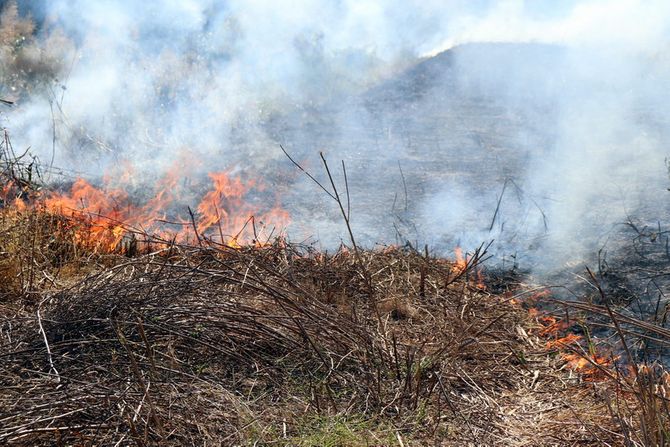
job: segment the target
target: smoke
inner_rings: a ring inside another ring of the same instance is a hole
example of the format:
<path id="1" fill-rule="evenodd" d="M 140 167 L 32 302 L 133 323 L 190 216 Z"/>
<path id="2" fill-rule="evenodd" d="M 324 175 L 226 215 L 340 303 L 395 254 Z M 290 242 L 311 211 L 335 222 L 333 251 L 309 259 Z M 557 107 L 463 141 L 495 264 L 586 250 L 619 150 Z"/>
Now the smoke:
<path id="1" fill-rule="evenodd" d="M 204 175 L 207 171 L 232 170 L 264 177 L 270 186 L 282 191 L 284 205 L 295 215 L 291 232 L 298 237 L 315 236 L 328 247 L 344 236 L 334 205 L 303 177 L 276 174 L 293 169 L 278 148 L 280 143 L 325 182 L 317 151 L 324 151 L 334 166 L 341 159 L 347 163 L 354 229 L 364 243 L 404 241 L 426 242 L 447 251 L 457 243 L 469 248 L 493 238 L 498 256 L 520 253 L 530 256 L 526 262 L 559 263 L 585 255 L 607 239 L 626 215 L 644 208 L 663 219 L 665 178 L 669 70 L 670 4 L 664 1 L 604 0 L 574 1 L 354 1 L 302 0 L 290 3 L 255 0 L 224 2 L 209 0 L 135 2 L 56 0 L 47 2 L 19 2 L 19 10 L 35 18 L 42 59 L 58 54 L 58 63 L 44 65 L 53 75 L 28 94 L 18 91 L 19 105 L 4 118 L 17 147 L 27 148 L 49 163 L 94 179 L 126 162 L 134 166 L 134 187 L 141 188 L 175 165 L 189 159 L 188 175 Z"/>

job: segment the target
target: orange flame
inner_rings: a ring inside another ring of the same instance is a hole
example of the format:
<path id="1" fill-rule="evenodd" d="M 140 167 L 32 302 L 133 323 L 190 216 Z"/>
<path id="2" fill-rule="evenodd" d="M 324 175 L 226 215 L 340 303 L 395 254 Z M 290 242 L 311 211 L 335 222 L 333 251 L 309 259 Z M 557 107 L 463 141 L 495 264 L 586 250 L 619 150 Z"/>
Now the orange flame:
<path id="1" fill-rule="evenodd" d="M 559 320 L 552 316 L 541 316 L 537 318 L 544 326 L 540 333 L 542 336 L 552 335 L 554 336 L 560 332 L 568 328 L 568 324 L 561 320 Z"/>
<path id="2" fill-rule="evenodd" d="M 558 350 L 560 354 L 560 358 L 566 362 L 567 367 L 583 376 L 585 380 L 594 382 L 606 379 L 607 375 L 603 370 L 613 365 L 617 361 L 619 357 L 607 356 L 600 353 L 592 348 L 588 354 L 579 352 L 583 349 L 584 338 L 580 335 L 572 333 L 568 333 L 560 337 L 559 334 L 563 333 L 569 328 L 569 324 L 551 315 L 545 314 L 536 308 L 532 308 L 528 311 L 530 317 L 535 319 L 540 323 L 541 327 L 539 331 L 539 335 L 547 338 L 551 337 L 552 339 L 546 341 L 545 348 L 548 350 Z"/>
<path id="3" fill-rule="evenodd" d="M 76 180 L 69 192 L 62 194 L 51 192 L 36 201 L 32 205 L 43 204 L 48 212 L 67 217 L 73 221 L 76 242 L 90 249 L 103 252 L 124 250 L 120 245 L 124 237 L 132 231 L 179 242 L 193 241 L 194 228 L 198 238 L 214 241 L 235 248 L 248 244 L 262 245 L 261 237 L 271 238 L 265 231 L 273 225 L 283 228 L 289 223 L 289 214 L 276 203 L 270 205 L 250 203 L 247 196 L 251 190 L 262 191 L 262 185 L 255 181 L 245 181 L 226 172 L 210 172 L 211 188 L 202 197 L 193 214 L 187 217 L 180 215 L 175 216 L 167 222 L 166 216 L 179 206 L 179 184 L 183 176 L 180 168 L 176 166 L 158 180 L 155 195 L 141 206 L 133 202 L 122 187 L 109 187 L 109 183 L 122 184 L 132 177 L 132 166 L 126 165 L 122 174 L 115 177 L 106 176 L 106 185 L 99 189 L 83 179 Z M 168 223 L 178 225 L 178 230 L 168 231 Z M 0 197 L 5 191 L 5 187 L 0 193 Z"/>
<path id="4" fill-rule="evenodd" d="M 613 365 L 613 363 L 619 359 L 619 356 L 609 357 L 597 354 L 597 353 L 590 355 L 574 353 L 562 353 L 561 358 L 566 361 L 569 368 L 583 375 L 585 380 L 594 382 L 604 380 L 607 376 L 603 370 Z"/>
<path id="5" fill-rule="evenodd" d="M 570 333 L 564 337 L 553 340 L 548 341 L 546 344 L 546 349 L 560 348 L 568 345 L 577 344 L 581 341 L 583 337 L 579 335 Z"/>
<path id="6" fill-rule="evenodd" d="M 0 187 L 0 208 L 8 208 L 14 212 L 20 212 L 26 209 L 26 205 L 22 198 L 26 191 L 15 182 L 11 180 Z"/>
<path id="7" fill-rule="evenodd" d="M 99 249 L 106 252 L 111 252 L 118 246 L 125 232 L 124 225 L 130 211 L 123 205 L 128 203 L 127 195 L 122 190 L 113 190 L 106 192 L 96 188 L 83 179 L 78 179 L 73 185 L 69 195 L 52 194 L 44 200 L 44 205 L 49 212 L 75 218 L 86 223 L 86 230 L 75 232 L 77 242 L 89 248 Z"/>
<path id="8" fill-rule="evenodd" d="M 469 266 L 471 258 L 468 256 L 464 256 L 461 247 L 455 247 L 454 249 L 455 259 L 452 264 L 451 270 L 454 275 L 459 275 L 466 271 Z M 482 271 L 480 269 L 476 269 L 475 274 L 475 287 L 481 290 L 486 290 L 486 285 L 485 285 Z"/>
<path id="9" fill-rule="evenodd" d="M 467 261 L 463 254 L 463 250 L 459 247 L 454 248 L 455 260 L 452 266 L 452 272 L 456 274 L 462 273 L 467 267 Z"/>

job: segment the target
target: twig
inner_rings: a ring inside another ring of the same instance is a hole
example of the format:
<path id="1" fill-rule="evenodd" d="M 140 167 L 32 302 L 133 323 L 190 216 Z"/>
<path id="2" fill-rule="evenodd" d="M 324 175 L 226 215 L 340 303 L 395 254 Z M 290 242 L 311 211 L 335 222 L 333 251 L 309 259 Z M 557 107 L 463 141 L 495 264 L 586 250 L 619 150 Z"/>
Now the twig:
<path id="1" fill-rule="evenodd" d="M 489 229 L 489 231 L 492 231 L 494 225 L 501 205 L 501 202 L 504 196 L 507 185 L 510 179 L 506 179 L 504 182 L 502 190 L 500 195 L 498 198 L 497 204 L 493 215 Z"/>
<path id="2" fill-rule="evenodd" d="M 335 200 L 337 200 L 335 196 L 315 178 L 290 156 L 286 150 L 285 150 L 281 144 L 280 147 L 283 152 L 296 167 L 306 175 L 330 197 Z"/>
<path id="3" fill-rule="evenodd" d="M 399 159 L 398 161 L 398 165 L 400 173 L 404 191 L 404 196 L 405 202 L 404 211 L 407 212 L 408 210 L 408 192 L 404 174 Z"/>
<path id="4" fill-rule="evenodd" d="M 48 341 L 46 333 L 43 326 L 40 311 L 42 305 L 46 300 L 46 298 L 39 303 L 36 313 L 38 325 L 39 325 L 39 332 L 41 333 L 46 348 L 50 369 L 55 374 L 57 382 L 60 383 L 61 379 L 60 375 L 54 364 L 51 350 Z"/>

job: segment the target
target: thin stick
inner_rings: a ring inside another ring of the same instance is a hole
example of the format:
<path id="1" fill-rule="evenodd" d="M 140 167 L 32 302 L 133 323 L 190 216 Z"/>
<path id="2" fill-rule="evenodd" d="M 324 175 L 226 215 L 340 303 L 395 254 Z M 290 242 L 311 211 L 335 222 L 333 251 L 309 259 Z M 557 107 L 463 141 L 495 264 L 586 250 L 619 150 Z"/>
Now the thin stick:
<path id="1" fill-rule="evenodd" d="M 60 375 L 54 364 L 52 354 L 45 331 L 43 326 L 41 317 L 40 313 L 40 309 L 42 305 L 46 299 L 39 303 L 36 314 L 37 316 L 37 320 L 39 327 L 39 332 L 41 333 L 46 348 L 48 359 L 50 366 L 50 371 L 53 371 L 57 379 L 58 384 L 61 380 Z"/>
<path id="2" fill-rule="evenodd" d="M 50 103 L 50 109 L 52 121 L 52 149 L 51 158 L 49 166 L 49 172 L 53 167 L 55 158 L 57 137 L 56 134 L 56 124 L 54 112 L 53 107 L 53 100 L 50 100 L 49 105 Z"/>
<path id="3" fill-rule="evenodd" d="M 408 194 L 407 187 L 404 174 L 399 159 L 398 161 L 398 165 L 403 185 L 405 201 L 405 205 L 404 209 L 406 213 L 408 210 Z"/>
<path id="4" fill-rule="evenodd" d="M 344 160 L 341 160 L 344 179 L 346 192 L 347 202 L 347 219 L 351 218 L 350 217 L 350 197 L 348 181 L 347 176 L 346 168 Z"/>
<path id="5" fill-rule="evenodd" d="M 629 349 L 628 345 L 625 339 L 624 333 L 622 329 L 619 324 L 618 320 L 612 311 L 605 294 L 598 281 L 592 271 L 587 267 L 585 268 L 594 282 L 602 299 L 607 312 L 615 327 L 616 331 L 619 336 L 630 365 L 632 365 L 633 372 L 636 380 L 638 380 L 638 373 L 633 356 Z"/>
<path id="6" fill-rule="evenodd" d="M 497 203 L 491 223 L 488 231 L 492 231 L 494 225 L 497 217 L 506 188 L 509 181 L 509 179 L 506 179 L 503 185 L 503 187 L 500 195 L 498 199 Z"/>
<path id="7" fill-rule="evenodd" d="M 332 187 L 334 195 L 333 196 L 336 201 L 337 202 L 346 225 L 356 258 L 362 270 L 368 289 L 370 297 L 372 297 L 374 288 L 373 288 L 371 280 L 363 261 L 351 227 L 349 217 L 345 211 L 336 186 L 323 152 L 320 152 L 320 156 Z"/>
<path id="8" fill-rule="evenodd" d="M 191 219 L 191 221 L 194 231 L 196 237 L 199 245 L 202 246 L 202 243 L 201 238 L 198 232 L 197 225 L 195 220 L 195 216 L 190 206 L 187 208 Z"/>
<path id="9" fill-rule="evenodd" d="M 305 174 L 325 192 L 333 199 L 336 200 L 338 199 L 314 177 L 308 172 L 290 156 L 286 150 L 280 144 L 280 148 L 293 164 L 301 171 Z"/>

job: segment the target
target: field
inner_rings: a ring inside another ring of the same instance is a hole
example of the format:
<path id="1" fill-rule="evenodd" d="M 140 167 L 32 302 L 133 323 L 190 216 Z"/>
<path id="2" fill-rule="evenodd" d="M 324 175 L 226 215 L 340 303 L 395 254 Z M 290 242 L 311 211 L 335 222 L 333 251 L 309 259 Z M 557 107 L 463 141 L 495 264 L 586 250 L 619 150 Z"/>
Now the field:
<path id="1" fill-rule="evenodd" d="M 37 209 L 4 209 L 2 214 L 0 334 L 0 388 L 1 442 L 13 445 L 353 445 L 660 445 L 665 441 L 665 376 L 650 368 L 620 369 L 593 339 L 580 343 L 559 320 L 567 314 L 577 324 L 580 312 L 572 310 L 557 318 L 536 309 L 548 292 L 523 283 L 517 275 L 483 271 L 484 250 L 450 261 L 408 248 L 387 247 L 372 251 L 343 246 L 331 254 L 277 239 L 261 247 L 231 247 L 206 241 L 191 246 L 152 240 L 134 254 L 97 252 L 79 241 L 88 223 Z"/>
<path id="2" fill-rule="evenodd" d="M 578 5 L 549 7 L 549 2 L 424 2 L 359 2 L 297 1 L 291 9 L 274 2 L 0 0 L 0 445 L 33 446 L 508 446 L 670 446 L 670 328 L 670 234 L 668 230 L 667 81 L 670 77 L 667 37 L 670 9 L 655 1 L 649 11 L 634 2 L 585 0 Z"/>

